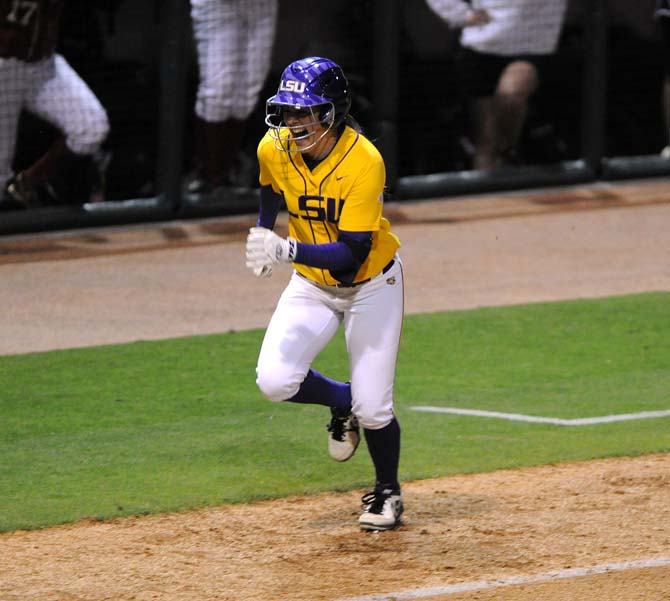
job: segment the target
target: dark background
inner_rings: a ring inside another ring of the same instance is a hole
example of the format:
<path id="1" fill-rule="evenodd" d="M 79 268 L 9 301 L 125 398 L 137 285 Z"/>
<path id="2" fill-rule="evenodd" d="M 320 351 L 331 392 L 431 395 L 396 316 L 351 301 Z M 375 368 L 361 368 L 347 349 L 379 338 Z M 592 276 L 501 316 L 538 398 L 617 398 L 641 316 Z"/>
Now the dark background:
<path id="1" fill-rule="evenodd" d="M 164 5 L 157 0 L 67 0 L 59 50 L 96 93 L 108 112 L 112 130 L 95 164 L 103 167 L 105 196 L 108 201 L 155 196 L 159 140 L 161 45 Z M 397 124 L 398 139 L 397 172 L 399 176 L 466 170 L 470 168 L 469 124 L 453 63 L 459 31 L 451 30 L 420 0 L 402 1 L 400 19 Z M 609 156 L 658 154 L 664 144 L 660 101 L 663 70 L 660 38 L 652 17 L 654 0 L 610 0 L 607 4 L 608 30 L 605 152 Z M 305 55 L 325 55 L 340 63 L 351 80 L 354 93 L 353 112 L 374 140 L 375 112 L 373 82 L 374 1 L 370 0 L 330 0 L 326 4 L 305 0 L 281 1 L 272 71 L 247 128 L 244 145 L 252 166 L 257 142 L 264 133 L 264 99 L 273 94 L 280 72 L 288 62 Z M 557 53 L 551 57 L 543 73 L 540 89 L 532 101 L 521 143 L 521 158 L 530 163 L 539 165 L 580 158 L 582 151 L 582 98 L 584 90 L 584 0 L 571 1 Z M 197 68 L 189 22 L 182 23 L 188 57 L 185 95 L 183 171 L 185 177 L 191 167 L 193 106 L 197 81 Z M 46 148 L 55 132 L 32 116 L 23 115 L 15 163 L 17 169 L 28 164 Z M 73 180 L 53 182 L 67 203 L 85 202 L 99 171 L 87 164 Z M 253 168 L 248 181 L 255 182 Z"/>

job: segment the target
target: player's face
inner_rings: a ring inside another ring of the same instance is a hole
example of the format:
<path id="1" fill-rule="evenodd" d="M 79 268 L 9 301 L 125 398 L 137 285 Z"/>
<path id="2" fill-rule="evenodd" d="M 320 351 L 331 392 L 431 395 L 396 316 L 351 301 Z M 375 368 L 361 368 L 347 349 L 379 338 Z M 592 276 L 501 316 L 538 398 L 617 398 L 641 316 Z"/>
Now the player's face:
<path id="1" fill-rule="evenodd" d="M 291 130 L 291 136 L 300 153 L 308 151 L 312 152 L 317 151 L 324 139 L 327 129 L 320 121 L 314 111 L 310 109 L 298 109 L 289 108 L 284 109 L 283 118 L 285 123 Z"/>

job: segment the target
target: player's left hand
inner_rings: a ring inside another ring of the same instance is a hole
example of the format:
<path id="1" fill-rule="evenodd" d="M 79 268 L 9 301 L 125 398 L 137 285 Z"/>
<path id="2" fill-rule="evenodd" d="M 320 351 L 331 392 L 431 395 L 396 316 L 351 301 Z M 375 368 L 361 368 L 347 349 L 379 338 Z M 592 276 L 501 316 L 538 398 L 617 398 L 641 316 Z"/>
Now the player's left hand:
<path id="1" fill-rule="evenodd" d="M 251 227 L 247 237 L 246 250 L 246 265 L 255 272 L 261 267 L 278 263 L 287 263 L 292 262 L 295 258 L 297 247 L 297 243 L 295 239 L 291 238 L 282 238 L 269 229 L 260 227 Z"/>

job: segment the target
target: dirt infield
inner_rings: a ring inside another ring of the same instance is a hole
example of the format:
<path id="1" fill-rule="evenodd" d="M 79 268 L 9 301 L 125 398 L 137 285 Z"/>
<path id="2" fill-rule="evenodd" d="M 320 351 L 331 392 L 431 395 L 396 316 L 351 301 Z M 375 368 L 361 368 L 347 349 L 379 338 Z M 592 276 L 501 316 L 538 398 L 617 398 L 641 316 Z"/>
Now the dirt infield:
<path id="1" fill-rule="evenodd" d="M 670 454 L 549 466 L 405 483 L 406 520 L 398 531 L 374 534 L 358 532 L 355 524 L 360 491 L 214 508 L 201 511 L 99 522 L 89 521 L 46 530 L 0 534 L 0 601 L 214 601 L 284 601 L 439 599 L 444 600 L 670 600 Z M 670 289 L 670 181 L 657 181 L 607 185 L 386 207 L 403 245 L 402 253 L 407 275 L 407 311 L 414 312 Z M 236 218 L 0 239 L 0 289 L 6 310 L 0 314 L 0 355 L 265 326 L 285 279 L 281 274 L 268 282 L 255 281 L 243 267 L 243 238 L 253 216 Z"/>
<path id="2" fill-rule="evenodd" d="M 376 534 L 360 533 L 355 525 L 358 493 L 286 499 L 249 505 L 225 506 L 196 512 L 75 524 L 39 532 L 19 532 L 0 537 L 2 577 L 0 596 L 4 601 L 47 600 L 78 600 L 263 601 L 270 600 L 327 601 L 385 592 L 442 587 L 446 585 L 658 557 L 670 558 L 670 455 L 624 460 L 608 460 L 407 483 L 404 493 L 408 507 L 405 525 L 396 531 Z M 443 599 L 538 599 L 541 593 L 544 600 L 660 600 L 670 598 L 670 563 L 665 567 L 597 577 L 589 577 L 444 596 Z"/>

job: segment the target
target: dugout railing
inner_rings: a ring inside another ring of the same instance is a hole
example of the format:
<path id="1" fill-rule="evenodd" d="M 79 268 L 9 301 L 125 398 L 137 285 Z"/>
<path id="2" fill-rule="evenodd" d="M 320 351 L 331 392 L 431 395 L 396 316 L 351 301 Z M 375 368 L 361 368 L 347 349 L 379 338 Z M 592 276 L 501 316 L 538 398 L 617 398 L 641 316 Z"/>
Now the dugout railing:
<path id="1" fill-rule="evenodd" d="M 670 160 L 658 154 L 664 145 L 661 94 L 663 75 L 663 45 L 652 17 L 654 0 L 571 0 L 559 47 L 532 103 L 524 133 L 526 159 L 522 165 L 487 172 L 474 170 L 468 164 L 469 145 L 463 124 L 468 120 L 454 91 L 453 56 L 458 36 L 428 10 L 423 0 L 333 0 L 324 14 L 306 0 L 281 1 L 273 67 L 244 144 L 252 162 L 254 145 L 262 131 L 263 98 L 271 94 L 282 67 L 289 61 L 308 54 L 324 54 L 343 64 L 356 93 L 353 110 L 386 159 L 390 196 L 398 201 L 609 180 L 670 175 Z M 101 99 L 110 113 L 111 135 L 105 146 L 104 202 L 88 202 L 86 195 L 37 208 L 0 212 L 0 234 L 222 215 L 255 211 L 257 202 L 253 187 L 245 193 L 222 193 L 203 202 L 189 200 L 183 192 L 193 149 L 192 104 L 197 77 L 189 18 L 189 3 L 184 0 L 128 0 L 101 4 L 70 1 L 71 20 L 64 32 L 61 50 Z M 17 145 L 17 163 L 37 151 L 44 126 L 25 117 Z M 90 52 L 83 40 L 102 50 Z"/>

